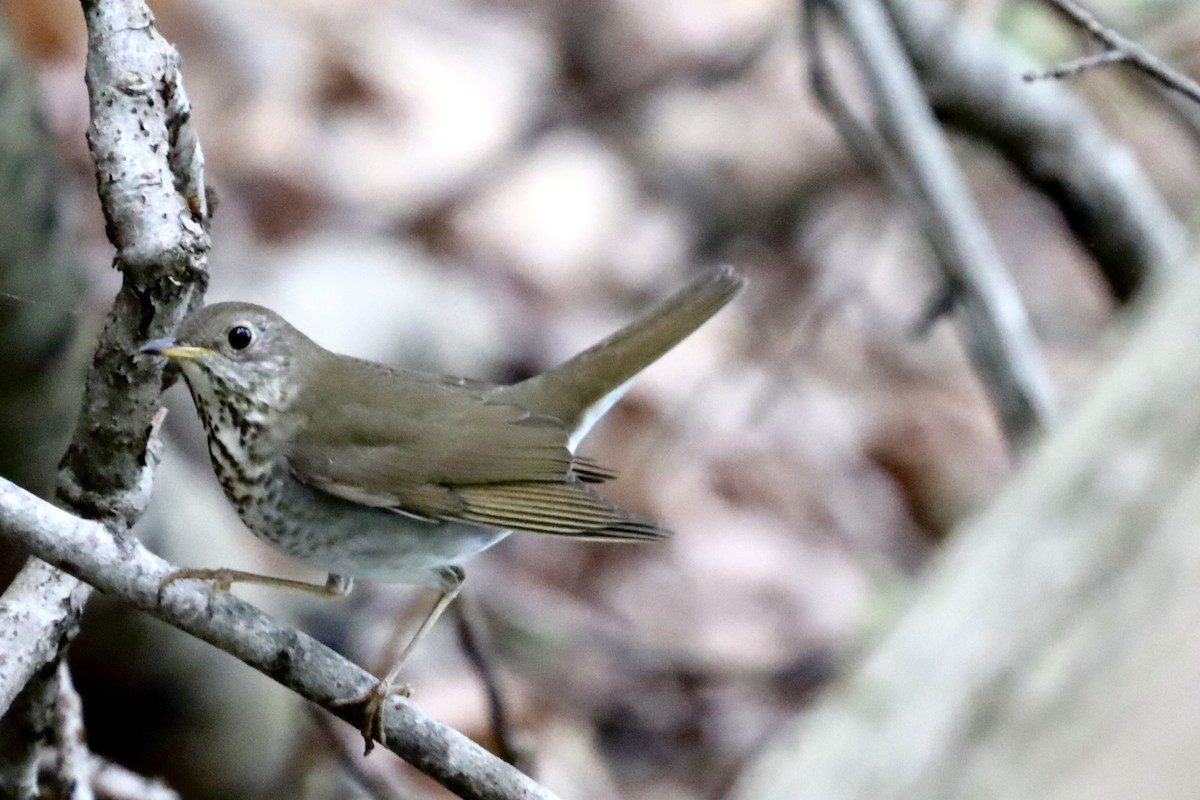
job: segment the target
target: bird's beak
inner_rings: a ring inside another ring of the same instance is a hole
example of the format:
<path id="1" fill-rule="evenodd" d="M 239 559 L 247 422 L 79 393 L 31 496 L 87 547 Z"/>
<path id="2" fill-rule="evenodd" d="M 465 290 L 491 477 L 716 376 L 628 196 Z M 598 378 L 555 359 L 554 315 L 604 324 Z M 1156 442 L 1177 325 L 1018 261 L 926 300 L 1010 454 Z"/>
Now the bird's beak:
<path id="1" fill-rule="evenodd" d="M 192 360 L 212 352 L 209 348 L 183 345 L 178 345 L 173 338 L 161 338 L 146 341 L 139 348 L 140 353 L 164 356 L 173 360 Z"/>

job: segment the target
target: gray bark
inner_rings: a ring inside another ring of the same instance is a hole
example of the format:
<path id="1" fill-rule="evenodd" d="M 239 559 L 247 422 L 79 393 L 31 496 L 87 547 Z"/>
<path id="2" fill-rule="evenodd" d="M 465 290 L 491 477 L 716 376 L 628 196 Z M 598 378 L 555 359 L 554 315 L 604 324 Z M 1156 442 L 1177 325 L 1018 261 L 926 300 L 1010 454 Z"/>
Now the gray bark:
<path id="1" fill-rule="evenodd" d="M 153 458 L 146 457 L 164 380 L 164 366 L 156 359 L 135 359 L 137 342 L 170 332 L 182 317 L 201 302 L 206 276 L 208 210 L 202 175 L 203 160 L 188 121 L 190 110 L 178 71 L 178 53 L 154 30 L 150 13 L 141 2 L 84 0 L 90 43 L 85 77 L 92 109 L 88 140 L 95 161 L 98 191 L 123 282 L 95 351 L 74 436 L 60 466 L 57 483 L 57 502 L 87 517 L 102 519 L 115 530 L 128 531 L 148 503 Z M 48 668 L 74 636 L 90 587 L 33 560 L 23 569 L 17 588 L 6 591 L 0 619 L 4 625 L 5 669 L 0 675 L 0 715 L 8 710 L 24 681 Z M 24 756 L 27 762 L 1 774 L 23 777 L 39 760 L 37 742 Z M 18 706 L 4 724 L 18 724 L 24 711 Z M 34 680 L 26 694 L 32 696 L 40 681 Z M 0 783 L 0 791 L 14 785 Z"/>
<path id="2" fill-rule="evenodd" d="M 1053 390 L 1024 306 L 972 198 L 899 39 L 885 13 L 880 0 L 815 0 L 835 14 L 855 49 L 866 83 L 878 108 L 878 124 L 911 185 L 912 194 L 918 205 L 918 220 L 943 269 L 948 286 L 953 290 L 967 351 L 998 412 L 1002 428 L 1011 442 L 1028 442 L 1047 427 L 1054 410 Z"/>
<path id="3" fill-rule="evenodd" d="M 159 599 L 161 581 L 175 569 L 127 534 L 114 535 L 106 525 L 76 517 L 0 478 L 0 537 L 18 540 L 41 559 L 136 607 L 216 646 L 357 727 L 363 723 L 364 705 L 330 706 L 333 701 L 361 695 L 373 686 L 377 679 L 308 636 L 278 623 L 262 612 L 226 592 L 214 592 L 201 582 L 183 581 L 170 584 Z M 553 799 L 549 791 L 456 731 L 435 720 L 410 701 L 392 697 L 384 714 L 385 746 L 462 797 L 510 800 L 517 798 Z"/>

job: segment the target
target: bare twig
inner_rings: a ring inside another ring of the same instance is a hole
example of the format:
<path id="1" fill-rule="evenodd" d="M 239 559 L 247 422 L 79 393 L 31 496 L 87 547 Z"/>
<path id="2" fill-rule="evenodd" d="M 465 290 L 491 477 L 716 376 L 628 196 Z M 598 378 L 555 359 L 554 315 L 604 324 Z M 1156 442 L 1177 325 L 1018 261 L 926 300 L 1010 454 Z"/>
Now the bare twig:
<path id="1" fill-rule="evenodd" d="M 1169 89 L 1179 93 L 1196 103 L 1200 103 L 1200 84 L 1175 69 L 1141 45 L 1101 23 L 1094 14 L 1073 0 L 1045 0 L 1063 16 L 1086 31 L 1107 49 L 1104 53 L 1076 60 L 1044 71 L 1032 70 L 1025 73 L 1024 79 L 1030 82 L 1045 79 L 1053 79 L 1076 74 L 1090 68 L 1116 63 L 1131 65 Z"/>
<path id="2" fill-rule="evenodd" d="M 485 690 L 488 702 L 492 730 L 496 745 L 497 754 L 508 763 L 519 767 L 521 758 L 520 752 L 514 747 L 511 724 L 507 707 L 496 673 L 479 635 L 480 619 L 468 597 L 460 597 L 453 607 L 457 633 L 461 650 L 476 672 Z"/>
<path id="3" fill-rule="evenodd" d="M 1111 136 L 1086 108 L 1060 85 L 1048 81 L 1031 87 L 1019 79 L 1029 60 L 991 36 L 959 23 L 948 9 L 939 3 L 920 0 L 888 0 L 887 8 L 940 120 L 994 149 L 1023 178 L 1058 206 L 1079 243 L 1095 260 L 1117 301 L 1129 301 L 1142 286 L 1174 270 L 1186 252 L 1187 232 L 1142 171 L 1128 145 Z"/>
<path id="4" fill-rule="evenodd" d="M 374 800 L 397 800 L 402 796 L 398 788 L 389 781 L 366 766 L 366 759 L 361 752 L 361 737 L 356 737 L 352 745 L 335 728 L 336 723 L 319 708 L 310 707 L 310 716 L 337 763 L 347 776 L 352 781 L 366 794 Z"/>
<path id="5" fill-rule="evenodd" d="M 1028 71 L 1023 74 L 1023 79 L 1029 82 L 1047 79 L 1057 79 L 1076 75 L 1087 70 L 1111 64 L 1124 62 L 1128 60 L 1127 54 L 1120 51 L 1110 50 L 1072 60 L 1043 71 Z"/>
<path id="6" fill-rule="evenodd" d="M 867 82 L 879 109 L 880 126 L 896 149 L 897 158 L 910 174 L 916 192 L 930 209 L 924 230 L 956 292 L 968 351 L 997 408 L 1002 427 L 1010 441 L 1022 441 L 1045 429 L 1053 407 L 1052 388 L 1022 303 L 968 191 L 889 20 L 877 0 L 814 0 L 833 10 L 856 49 Z"/>
<path id="7" fill-rule="evenodd" d="M 19 541 L 38 557 L 110 594 L 227 652 L 304 697 L 323 706 L 356 727 L 362 724 L 363 705 L 329 707 L 333 701 L 366 693 L 377 679 L 310 637 L 278 623 L 254 607 L 223 591 L 215 594 L 186 580 L 169 585 L 158 602 L 159 585 L 173 568 L 126 533 L 113 533 L 103 524 L 79 518 L 38 498 L 6 481 L 0 480 L 0 535 Z M 386 707 L 383 722 L 389 749 L 464 798 L 547 800 L 554 795 L 524 775 L 452 729 L 432 718 L 408 700 L 393 697 Z"/>

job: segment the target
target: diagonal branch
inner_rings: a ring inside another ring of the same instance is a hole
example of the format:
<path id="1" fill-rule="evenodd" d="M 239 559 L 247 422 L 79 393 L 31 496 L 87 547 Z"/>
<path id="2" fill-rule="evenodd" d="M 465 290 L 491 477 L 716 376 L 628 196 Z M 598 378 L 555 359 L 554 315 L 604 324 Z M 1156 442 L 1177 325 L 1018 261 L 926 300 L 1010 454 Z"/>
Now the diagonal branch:
<path id="1" fill-rule="evenodd" d="M 1131 65 L 1169 89 L 1179 93 L 1196 103 L 1200 103 L 1200 84 L 1175 69 L 1141 45 L 1101 23 L 1094 14 L 1073 0 L 1046 0 L 1055 10 L 1088 33 L 1105 47 L 1105 51 L 1097 55 L 1083 58 L 1043 71 L 1029 71 L 1023 77 L 1029 81 L 1073 75 L 1090 68 L 1113 63 L 1122 63 Z"/>
<path id="2" fill-rule="evenodd" d="M 895 149 L 898 162 L 910 173 L 915 193 L 930 210 L 921 216 L 926 234 L 956 295 L 964 327 L 967 350 L 998 411 L 1002 426 L 1009 441 L 1023 441 L 1046 428 L 1053 408 L 1052 387 L 1023 304 L 981 218 L 895 32 L 878 0 L 805 0 L 823 4 L 835 14 L 855 48 L 866 80 L 878 108 L 881 129 Z"/>
<path id="3" fill-rule="evenodd" d="M 113 596 L 223 650 L 309 700 L 327 707 L 334 700 L 365 693 L 377 679 L 310 637 L 282 625 L 253 606 L 225 592 L 212 593 L 189 581 L 170 584 L 158 602 L 159 583 L 173 568 L 126 533 L 114 533 L 101 523 L 82 519 L 39 499 L 13 484 L 0 479 L 0 535 L 20 542 L 38 557 Z M 495 800 L 552 800 L 553 795 L 534 781 L 408 701 L 393 697 L 385 709 L 384 724 L 388 748 L 462 797 Z M 330 711 L 353 725 L 362 725 L 362 705 L 330 707 Z"/>

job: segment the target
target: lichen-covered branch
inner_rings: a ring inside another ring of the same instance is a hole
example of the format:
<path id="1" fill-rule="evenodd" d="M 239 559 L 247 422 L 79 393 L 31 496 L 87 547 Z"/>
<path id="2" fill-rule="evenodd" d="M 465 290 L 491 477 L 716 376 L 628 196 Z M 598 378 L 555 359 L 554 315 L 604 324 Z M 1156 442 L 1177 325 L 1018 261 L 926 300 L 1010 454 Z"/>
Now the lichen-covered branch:
<path id="1" fill-rule="evenodd" d="M 0 661 L 0 717 L 4 716 L 15 698 L 38 671 L 57 656 L 65 640 L 72 634 L 90 588 L 38 559 L 30 559 L 0 599 L 0 653 L 4 654 Z"/>
<path id="2" fill-rule="evenodd" d="M 129 0 L 84 0 L 89 45 L 85 78 L 92 114 L 87 138 L 95 161 L 98 192 L 123 282 L 95 351 L 73 440 L 61 463 L 57 484 L 58 502 L 86 517 L 103 519 L 116 530 L 127 530 L 140 516 L 148 500 L 152 465 L 147 455 L 164 379 L 162 363 L 133 357 L 139 340 L 165 333 L 201 301 L 206 279 L 208 206 L 203 182 L 203 160 L 188 121 L 190 111 L 178 72 L 178 53 L 156 31 L 144 2 Z M 26 567 L 21 584 L 5 594 L 6 623 L 27 623 L 23 631 L 0 631 L 12 648 L 4 656 L 14 669 L 0 676 L 0 698 L 7 709 L 17 683 L 57 656 L 73 636 L 89 590 L 71 578 L 32 563 Z"/>
<path id="3" fill-rule="evenodd" d="M 6 481 L 0 480 L 0 536 L 18 540 L 39 558 L 140 609 L 218 647 L 308 699 L 328 708 L 332 701 L 364 694 L 377 679 L 310 637 L 278 623 L 254 607 L 223 591 L 213 596 L 205 585 L 190 581 L 173 582 L 158 599 L 160 581 L 174 569 L 127 534 L 111 532 L 104 524 L 79 518 L 40 499 Z M 385 711 L 384 724 L 388 748 L 462 797 L 507 800 L 518 798 L 549 800 L 553 795 L 514 768 L 430 716 L 410 701 L 394 698 Z M 357 727 L 362 724 L 363 706 L 336 706 L 331 711 Z"/>
<path id="4" fill-rule="evenodd" d="M 141 0 L 87 0 L 83 3 L 88 29 L 87 83 L 91 112 L 88 140 L 96 167 L 97 188 L 123 282 L 96 350 L 74 439 L 63 461 L 59 481 L 59 499 L 86 517 L 108 519 L 128 528 L 140 515 L 148 499 L 149 473 L 145 453 L 163 382 L 164 365 L 153 359 L 136 358 L 137 344 L 149 337 L 169 334 L 186 313 L 200 304 L 207 279 L 208 223 L 200 152 L 188 123 L 190 113 L 179 72 L 179 53 L 155 30 L 151 13 Z"/>

